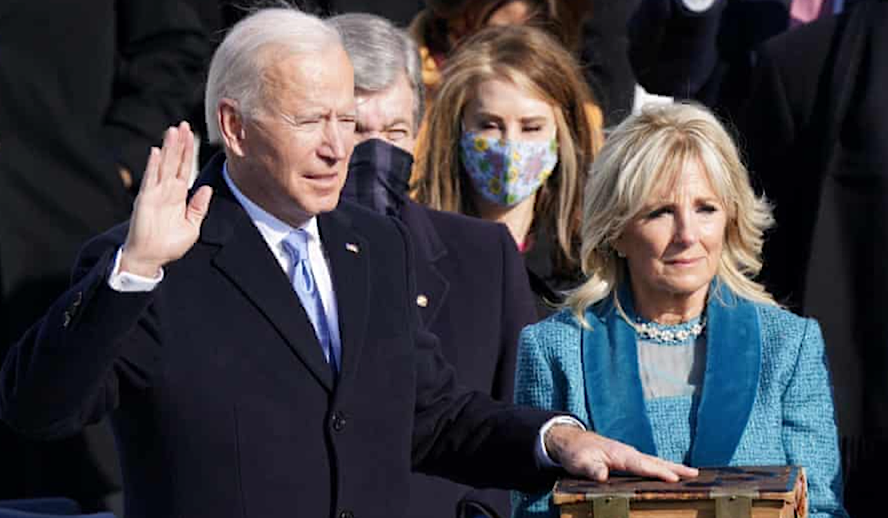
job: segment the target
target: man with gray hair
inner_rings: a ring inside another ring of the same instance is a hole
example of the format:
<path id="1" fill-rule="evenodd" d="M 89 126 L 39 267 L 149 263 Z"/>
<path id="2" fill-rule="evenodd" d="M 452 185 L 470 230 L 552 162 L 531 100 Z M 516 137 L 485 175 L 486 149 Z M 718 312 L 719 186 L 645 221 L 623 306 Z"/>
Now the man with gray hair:
<path id="1" fill-rule="evenodd" d="M 418 309 L 425 328 L 439 337 L 443 354 L 453 366 L 462 385 L 489 394 L 499 401 L 511 401 L 513 393 L 518 339 L 522 327 L 538 320 L 534 300 L 522 259 L 507 228 L 501 224 L 433 210 L 411 201 L 407 195 L 415 136 L 421 120 L 424 89 L 416 46 L 407 34 L 384 18 L 368 14 L 347 13 L 329 19 L 339 32 L 355 71 L 356 141 L 342 198 L 352 199 L 380 213 L 392 215 L 403 221 L 413 245 Z M 509 516 L 509 492 L 498 490 L 477 490 L 436 477 L 413 474 L 407 515 L 429 518 L 452 518 L 457 508 L 460 516 Z"/>
<path id="2" fill-rule="evenodd" d="M 697 473 L 583 430 L 546 411 L 515 408 L 459 387 L 433 336 L 421 329 L 415 307 L 411 248 L 401 224 L 338 199 L 355 139 L 354 72 L 336 31 L 318 18 L 288 9 L 266 9 L 245 18 L 232 29 L 213 57 L 207 84 L 208 125 L 226 152 L 209 163 L 190 197 L 187 182 L 194 148 L 187 123 L 167 131 L 162 150 L 152 150 L 131 220 L 86 244 L 75 267 L 70 288 L 8 354 L 0 376 L 0 417 L 20 431 L 38 437 L 64 437 L 109 413 L 116 433 L 124 475 L 127 517 L 405 517 L 403 500 L 411 468 L 476 484 L 536 490 L 550 486 L 557 472 L 539 467 L 559 462 L 568 472 L 603 479 L 612 468 L 674 480 Z"/>

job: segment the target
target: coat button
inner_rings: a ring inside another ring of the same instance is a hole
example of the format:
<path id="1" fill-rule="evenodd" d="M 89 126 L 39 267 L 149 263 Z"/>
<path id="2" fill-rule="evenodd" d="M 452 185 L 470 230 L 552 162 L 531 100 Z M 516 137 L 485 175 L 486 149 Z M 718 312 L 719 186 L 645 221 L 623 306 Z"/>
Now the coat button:
<path id="1" fill-rule="evenodd" d="M 63 327 L 66 328 L 70 325 L 73 318 L 76 314 L 82 302 L 83 296 L 82 291 L 78 291 L 75 298 L 69 307 L 64 313 Z"/>
<path id="2" fill-rule="evenodd" d="M 427 296 L 423 294 L 421 294 L 417 296 L 416 301 L 417 305 L 422 308 L 426 308 L 428 305 L 429 301 Z"/>
<path id="3" fill-rule="evenodd" d="M 344 510 L 339 513 L 339 518 L 354 518 L 354 513 L 348 510 Z"/>
<path id="4" fill-rule="evenodd" d="M 334 430 L 338 432 L 342 431 L 345 427 L 347 423 L 345 416 L 340 412 L 335 412 L 332 419 L 332 426 Z"/>

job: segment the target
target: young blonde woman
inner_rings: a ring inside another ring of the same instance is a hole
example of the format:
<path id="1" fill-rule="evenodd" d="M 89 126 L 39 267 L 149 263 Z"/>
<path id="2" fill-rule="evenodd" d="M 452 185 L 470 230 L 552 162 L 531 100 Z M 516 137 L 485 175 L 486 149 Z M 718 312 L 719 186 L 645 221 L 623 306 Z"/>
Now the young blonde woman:
<path id="1" fill-rule="evenodd" d="M 435 102 L 430 109 L 418 142 L 413 179 L 415 200 L 432 208 L 470 215 L 506 224 L 523 253 L 541 317 L 551 312 L 563 299 L 563 293 L 577 285 L 580 279 L 579 258 L 581 212 L 583 186 L 600 137 L 600 129 L 587 110 L 595 105 L 572 56 L 556 41 L 540 29 L 524 26 L 486 28 L 464 42 L 447 63 Z"/>

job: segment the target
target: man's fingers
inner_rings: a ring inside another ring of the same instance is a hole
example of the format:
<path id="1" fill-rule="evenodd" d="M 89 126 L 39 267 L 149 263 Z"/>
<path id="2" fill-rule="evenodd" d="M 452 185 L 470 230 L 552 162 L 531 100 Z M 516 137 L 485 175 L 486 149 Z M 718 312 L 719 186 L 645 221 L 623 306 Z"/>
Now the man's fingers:
<path id="1" fill-rule="evenodd" d="M 193 167 L 194 155 L 194 137 L 189 124 L 184 121 L 179 125 L 180 140 L 182 144 L 183 151 L 177 174 L 178 178 L 186 181 L 190 178 Z"/>
<path id="2" fill-rule="evenodd" d="M 581 431 L 573 427 L 556 425 L 549 429 L 546 439 L 547 450 L 568 472 L 588 477 L 597 481 L 606 481 L 611 471 L 627 471 L 640 476 L 660 479 L 669 482 L 676 482 L 683 478 L 692 478 L 698 475 L 697 470 L 642 453 L 632 447 L 588 431 Z"/>
<path id="3" fill-rule="evenodd" d="M 160 150 L 153 146 L 150 150 L 147 164 L 143 176 L 140 188 L 140 190 L 144 189 L 146 185 L 151 186 L 155 185 L 158 181 L 158 174 L 160 159 Z"/>
<path id="4" fill-rule="evenodd" d="M 162 182 L 166 179 L 177 174 L 178 166 L 181 159 L 181 146 L 178 128 L 170 126 L 165 135 L 161 152 L 161 156 L 158 181 Z"/>
<path id="5" fill-rule="evenodd" d="M 209 207 L 209 203 L 212 196 L 212 187 L 205 185 L 197 190 L 190 199 L 186 211 L 186 217 L 190 223 L 198 227 L 201 225 L 202 221 L 206 215 Z"/>
<path id="6" fill-rule="evenodd" d="M 607 482 L 609 475 L 609 471 L 606 465 L 602 463 L 596 463 L 591 466 L 589 475 L 591 479 L 600 482 Z"/>
<path id="7" fill-rule="evenodd" d="M 699 475 L 699 469 L 680 464 L 678 464 L 662 460 L 666 463 L 668 468 L 681 477 L 682 479 L 695 478 Z"/>
<path id="8" fill-rule="evenodd" d="M 680 465 L 655 457 L 635 452 L 630 459 L 627 459 L 626 466 L 628 470 L 636 474 L 649 477 L 656 478 L 669 482 L 676 482 L 683 478 L 691 478 L 696 477 L 698 473 L 696 469 Z"/>

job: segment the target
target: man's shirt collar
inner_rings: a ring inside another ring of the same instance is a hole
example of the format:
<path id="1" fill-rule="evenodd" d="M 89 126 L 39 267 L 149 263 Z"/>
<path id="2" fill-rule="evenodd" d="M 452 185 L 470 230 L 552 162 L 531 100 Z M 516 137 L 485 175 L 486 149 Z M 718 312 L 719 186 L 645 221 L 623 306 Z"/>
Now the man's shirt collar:
<path id="1" fill-rule="evenodd" d="M 223 178 L 234 196 L 250 217 L 265 240 L 273 249 L 279 247 L 284 238 L 291 232 L 297 229 L 277 218 L 248 198 L 239 190 L 229 174 L 226 161 L 223 165 Z M 300 227 L 306 231 L 311 239 L 320 242 L 319 233 L 316 216 L 312 216 L 309 220 Z"/>

